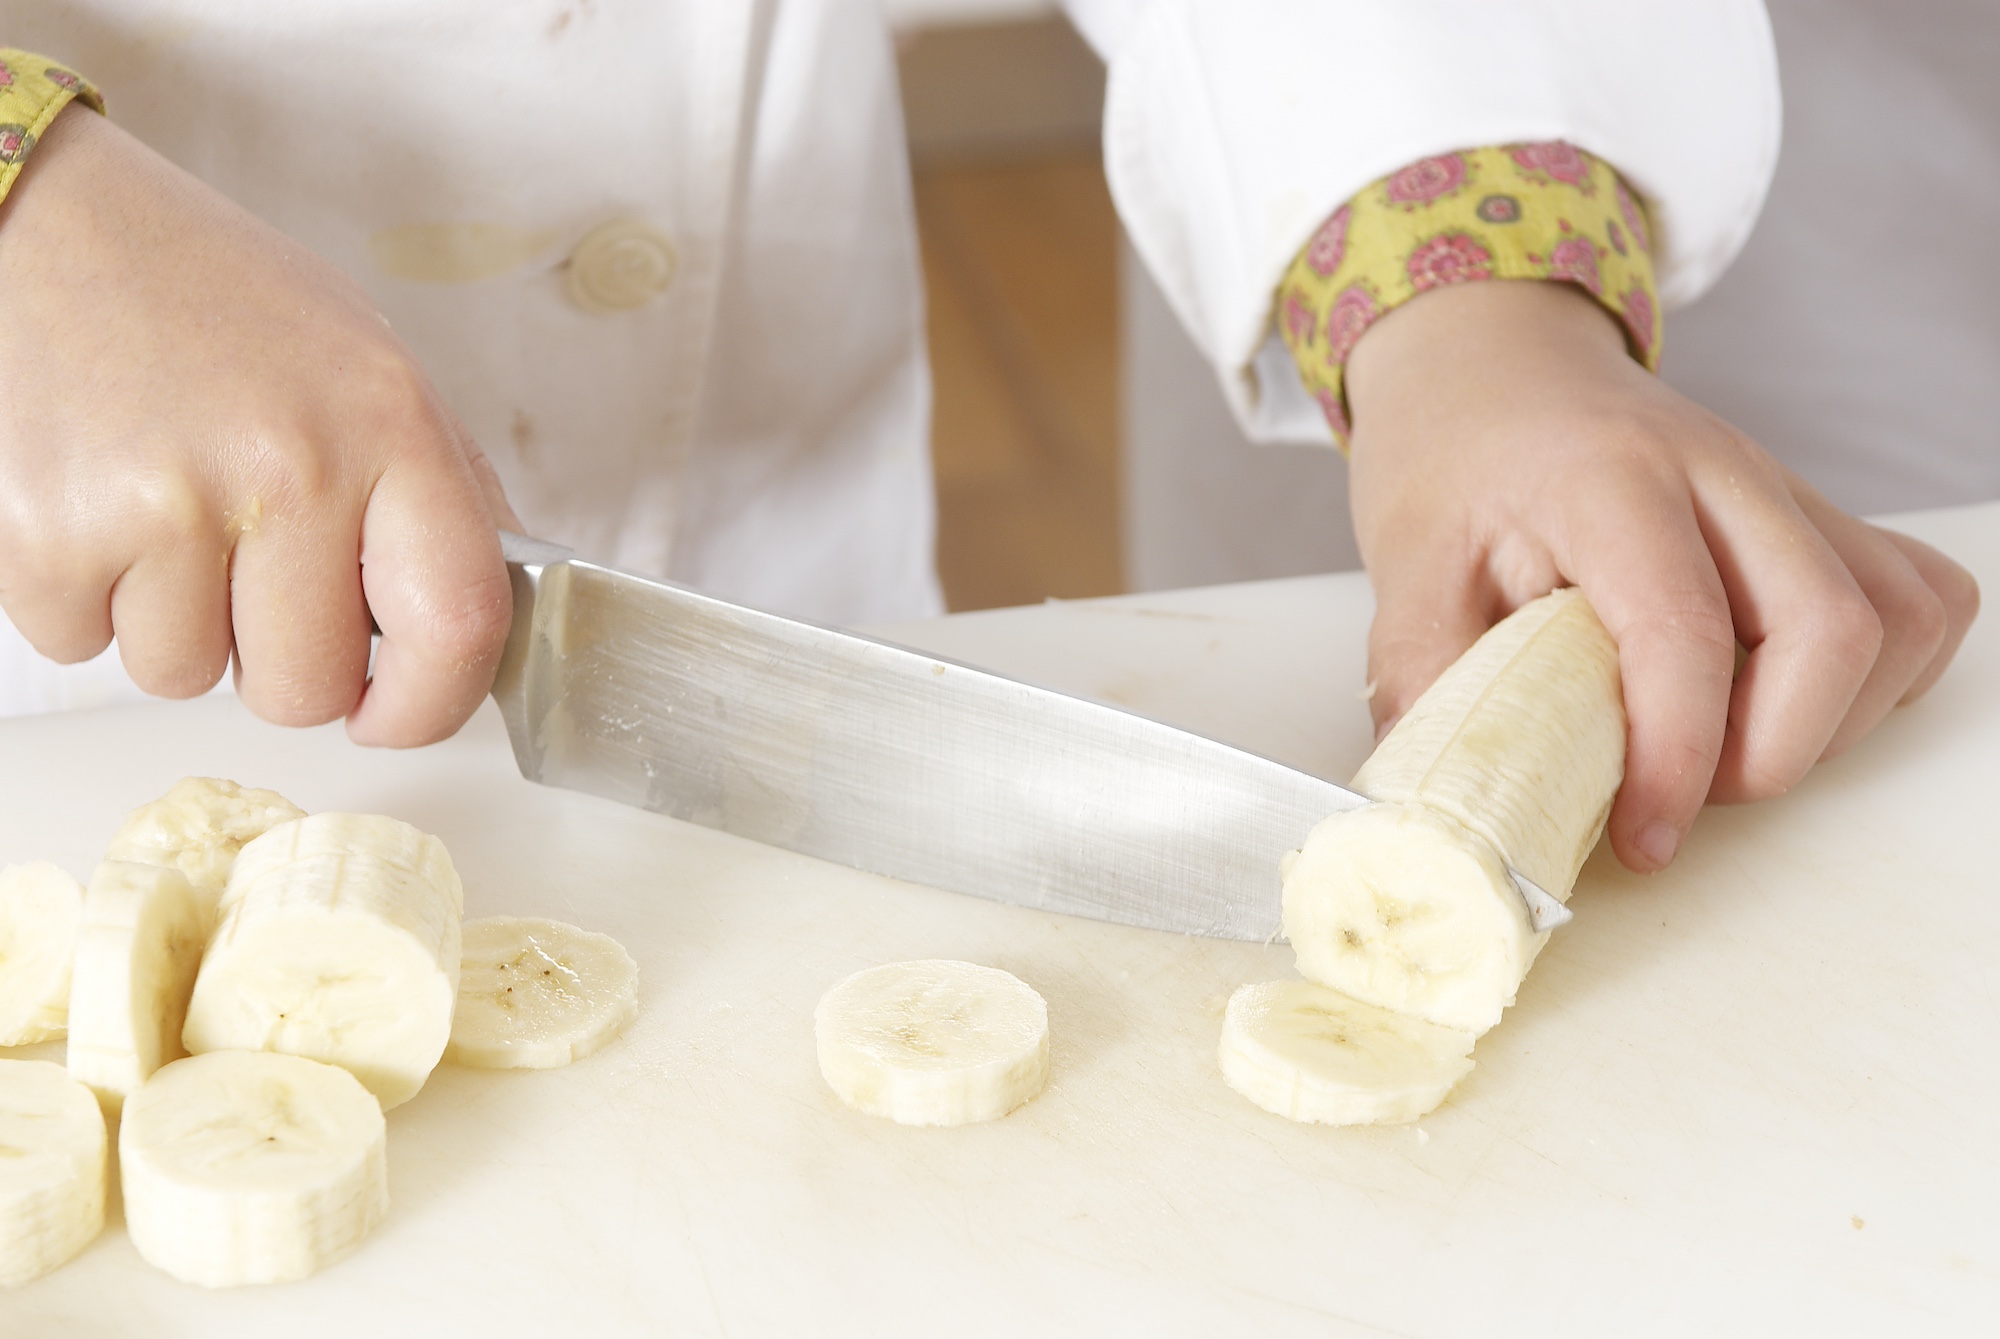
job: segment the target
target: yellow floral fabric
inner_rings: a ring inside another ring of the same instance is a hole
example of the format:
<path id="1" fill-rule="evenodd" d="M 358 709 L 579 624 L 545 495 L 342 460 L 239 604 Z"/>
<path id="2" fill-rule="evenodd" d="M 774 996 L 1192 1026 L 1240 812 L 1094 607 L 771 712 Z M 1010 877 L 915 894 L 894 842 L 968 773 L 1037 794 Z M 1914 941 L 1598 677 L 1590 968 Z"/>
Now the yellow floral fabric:
<path id="1" fill-rule="evenodd" d="M 1368 186 L 1335 212 L 1294 260 L 1280 288 L 1277 317 L 1306 386 L 1318 401 L 1343 451 L 1350 435 L 1342 377 L 1347 356 L 1368 326 L 1398 305 L 1433 287 L 1491 278 L 1573 281 L 1621 321 L 1633 356 L 1657 371 L 1661 342 L 1661 320 L 1650 255 L 1651 229 L 1642 204 L 1607 163 L 1562 141 L 1475 148 L 1421 160 Z"/>
<path id="2" fill-rule="evenodd" d="M 80 100 L 101 114 L 105 110 L 102 97 L 93 85 L 76 73 L 44 57 L 12 48 L 0 48 L 0 200 L 10 191 L 35 143 L 60 111 L 73 100 Z"/>

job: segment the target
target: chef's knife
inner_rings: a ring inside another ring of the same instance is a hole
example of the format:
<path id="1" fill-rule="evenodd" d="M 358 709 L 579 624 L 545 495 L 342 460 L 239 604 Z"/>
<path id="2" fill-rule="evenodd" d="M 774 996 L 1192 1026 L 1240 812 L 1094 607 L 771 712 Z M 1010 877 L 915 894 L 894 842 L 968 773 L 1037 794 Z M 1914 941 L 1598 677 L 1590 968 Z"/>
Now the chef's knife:
<path id="1" fill-rule="evenodd" d="M 1134 714 L 867 637 L 810 625 L 587 562 L 560 546 L 509 534 L 502 537 L 513 583 L 515 618 L 494 689 L 523 775 L 883 875 L 1010 903 L 1162 930 L 1262 941 L 1279 935 L 1279 859 L 1329 814 L 1368 803 L 1362 795 L 1278 763 Z M 1515 874 L 1537 930 L 1571 918 L 1554 897 Z"/>

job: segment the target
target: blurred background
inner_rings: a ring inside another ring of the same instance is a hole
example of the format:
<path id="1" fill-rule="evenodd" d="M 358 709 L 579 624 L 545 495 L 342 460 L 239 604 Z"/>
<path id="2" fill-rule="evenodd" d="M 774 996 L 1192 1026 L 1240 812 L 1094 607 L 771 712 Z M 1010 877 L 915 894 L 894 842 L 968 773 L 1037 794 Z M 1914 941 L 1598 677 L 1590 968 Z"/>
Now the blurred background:
<path id="1" fill-rule="evenodd" d="M 1249 445 L 1235 428 L 1209 370 L 1122 239 L 1097 150 L 1105 71 L 1050 0 L 883 0 L 895 27 L 929 299 L 941 574 L 954 611 L 1356 567 L 1342 463 L 1329 449 Z M 1991 0 L 1769 0 L 1786 98 L 1785 148 L 1767 207 L 1744 254 L 1710 295 L 1669 319 L 1665 378 L 1761 441 L 1845 508 L 1865 515 L 2000 497 L 2000 255 L 2000 79 L 2000 7 Z"/>

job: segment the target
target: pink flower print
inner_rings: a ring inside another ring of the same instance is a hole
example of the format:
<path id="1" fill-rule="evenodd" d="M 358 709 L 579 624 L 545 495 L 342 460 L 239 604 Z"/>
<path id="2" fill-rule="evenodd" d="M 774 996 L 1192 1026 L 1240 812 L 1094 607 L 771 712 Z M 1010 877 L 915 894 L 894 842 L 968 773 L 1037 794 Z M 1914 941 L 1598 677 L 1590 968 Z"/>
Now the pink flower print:
<path id="1" fill-rule="evenodd" d="M 26 158 L 34 145 L 35 139 L 25 126 L 17 124 L 0 125 L 0 164 L 18 164 Z"/>
<path id="2" fill-rule="evenodd" d="M 1622 295 L 1621 306 L 1625 324 L 1642 359 L 1649 359 L 1653 343 L 1655 315 L 1652 300 L 1643 287 L 1635 286 Z"/>
<path id="3" fill-rule="evenodd" d="M 1587 189 L 1590 171 L 1589 161 L 1578 149 L 1563 140 L 1517 145 L 1512 151 L 1511 156 L 1516 165 L 1525 172 L 1542 174 L 1554 180 Z"/>
<path id="4" fill-rule="evenodd" d="M 56 66 L 48 66 L 44 72 L 44 77 L 52 83 L 74 92 L 80 92 L 85 85 L 81 77 L 70 71 Z"/>
<path id="5" fill-rule="evenodd" d="M 1350 218 L 1350 208 L 1343 204 L 1322 226 L 1308 244 L 1305 254 L 1306 263 L 1316 273 L 1323 277 L 1331 276 L 1338 268 L 1344 256 L 1345 245 Z"/>
<path id="6" fill-rule="evenodd" d="M 1501 194 L 1485 196 L 1478 204 L 1475 211 L 1478 218 L 1487 223 L 1502 224 L 1518 222 L 1523 214 L 1517 197 Z"/>
<path id="7" fill-rule="evenodd" d="M 1628 249 L 1623 230 L 1619 226 L 1616 221 L 1608 221 L 1607 226 L 1607 236 L 1612 247 L 1620 256 L 1628 255 Z"/>
<path id="8" fill-rule="evenodd" d="M 1411 206 L 1428 203 L 1454 191 L 1464 184 L 1467 173 L 1466 163 L 1460 155 L 1455 153 L 1420 160 L 1401 169 L 1389 177 L 1385 189 L 1389 203 Z"/>
<path id="9" fill-rule="evenodd" d="M 1371 291 L 1359 284 L 1352 284 L 1340 292 L 1329 311 L 1325 326 L 1328 343 L 1326 360 L 1329 367 L 1343 364 L 1356 342 L 1381 313 L 1379 305 Z"/>
<path id="10" fill-rule="evenodd" d="M 1649 233 L 1642 210 L 1621 179 L 1616 181 L 1616 194 L 1622 216 L 1630 230 L 1634 241 L 1642 250 L 1650 250 Z"/>
<path id="11" fill-rule="evenodd" d="M 1440 286 L 1490 277 L 1491 253 L 1471 236 L 1463 233 L 1442 233 L 1421 243 L 1410 255 L 1406 269 L 1413 287 L 1420 292 Z"/>
<path id="12" fill-rule="evenodd" d="M 1551 251 L 1549 259 L 1549 279 L 1573 281 L 1595 295 L 1602 295 L 1602 282 L 1599 272 L 1596 246 L 1588 239 L 1581 236 L 1569 236 L 1560 241 Z"/>
<path id="13" fill-rule="evenodd" d="M 1314 395 L 1337 441 L 1345 443 L 1351 434 L 1351 429 L 1340 399 L 1330 390 L 1323 387 L 1315 390 Z"/>
<path id="14" fill-rule="evenodd" d="M 11 86 L 15 81 L 12 69 L 4 62 L 0 60 L 0 87 Z"/>
<path id="15" fill-rule="evenodd" d="M 1315 331 L 1315 316 L 1306 297 L 1298 289 L 1285 294 L 1282 305 L 1282 318 L 1287 338 L 1296 347 L 1307 347 L 1311 345 Z"/>

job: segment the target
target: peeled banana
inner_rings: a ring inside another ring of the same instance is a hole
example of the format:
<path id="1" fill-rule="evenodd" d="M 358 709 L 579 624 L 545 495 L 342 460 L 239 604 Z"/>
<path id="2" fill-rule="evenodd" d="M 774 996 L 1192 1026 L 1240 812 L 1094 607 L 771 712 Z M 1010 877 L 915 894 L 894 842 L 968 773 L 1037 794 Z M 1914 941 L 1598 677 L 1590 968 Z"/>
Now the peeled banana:
<path id="1" fill-rule="evenodd" d="M 386 1129 L 380 1106 L 346 1070 L 294 1056 L 264 1052 L 216 1051 L 181 1060 L 160 1070 L 125 1105 L 118 1142 L 125 1216 L 132 1241 L 145 1260 L 181 1281 L 211 1287 L 299 1280 L 350 1253 L 387 1213 Z"/>
<path id="2" fill-rule="evenodd" d="M 107 1135 L 104 1115 L 90 1089 L 69 1076 L 62 1067 L 50 1062 L 0 1059 L 0 1286 L 13 1287 L 43 1275 L 74 1256 L 101 1232 L 105 1213 Z"/>
<path id="3" fill-rule="evenodd" d="M 189 776 L 174 784 L 164 796 L 130 812 L 114 835 L 104 858 L 178 868 L 212 907 L 221 896 L 237 854 L 243 846 L 276 825 L 303 817 L 305 812 L 276 792 L 242 787 L 231 780 Z"/>
<path id="4" fill-rule="evenodd" d="M 1474 1064 L 1470 1055 L 1475 1036 L 1374 1007 L 1310 982 L 1294 979 L 1247 985 L 1234 992 L 1226 1009 L 1220 1049 L 1221 1072 L 1230 1086 L 1262 1108 L 1296 1121 L 1342 1125 L 1402 1122 L 1430 1112 Z"/>
<path id="5" fill-rule="evenodd" d="M 222 916 L 200 967 L 182 1036 L 192 1054 L 228 1049 L 279 1051 L 341 1066 L 351 1071 L 388 1109 L 414 1096 L 442 1055 L 450 1033 L 459 975 L 462 903 L 461 884 L 441 841 L 397 820 L 376 816 L 320 814 L 276 826 L 242 848 L 224 894 Z"/>
<path id="6" fill-rule="evenodd" d="M 1047 1006 L 1039 993 L 1005 971 L 951 960 L 922 960 L 868 968 L 837 983 L 819 1000 L 814 1019 L 820 1069 L 835 1094 L 855 1108 L 909 1125 L 946 1126 L 998 1118 L 1032 1098 L 1046 1085 L 1049 1069 Z"/>
<path id="7" fill-rule="evenodd" d="M 1420 697 L 1355 776 L 1352 787 L 1378 803 L 1332 816 L 1315 827 L 1283 879 L 1283 923 L 1305 977 L 1365 1002 L 1476 1035 L 1497 1022 L 1543 943 L 1505 869 L 1510 865 L 1564 901 L 1602 830 L 1623 775 L 1626 726 L 1615 645 L 1580 591 L 1571 588 L 1531 601 L 1485 634 Z"/>
<path id="8" fill-rule="evenodd" d="M 61 1038 L 65 1036 L 72 964 L 84 890 L 69 873 L 44 861 L 0 869 L 0 1046 L 17 1046 Z"/>
<path id="9" fill-rule="evenodd" d="M 181 1027 L 211 920 L 207 901 L 177 868 L 108 860 L 97 867 L 84 896 L 70 988 L 67 1063 L 70 1074 L 95 1090 L 108 1111 L 113 1111 L 161 1065 L 182 1055 Z"/>
<path id="10" fill-rule="evenodd" d="M 616 940 L 560 922 L 535 918 L 489 917 L 463 923 L 459 990 L 446 1056 L 456 1064 L 482 1068 L 552 1068 L 566 1064 L 606 1045 L 637 1013 L 637 966 Z"/>

